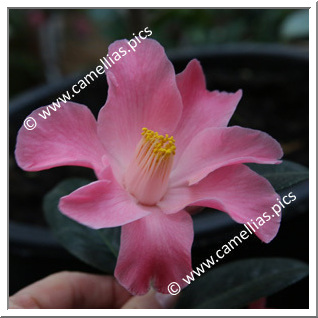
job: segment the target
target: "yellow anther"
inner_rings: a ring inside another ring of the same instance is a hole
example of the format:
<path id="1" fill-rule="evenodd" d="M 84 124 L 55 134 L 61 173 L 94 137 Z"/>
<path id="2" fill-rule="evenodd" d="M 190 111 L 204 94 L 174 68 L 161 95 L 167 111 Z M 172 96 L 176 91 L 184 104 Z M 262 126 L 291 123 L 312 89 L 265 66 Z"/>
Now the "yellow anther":
<path id="1" fill-rule="evenodd" d="M 175 139 L 167 134 L 163 135 L 158 135 L 160 134 L 144 127 L 141 134 L 144 136 L 145 143 L 147 143 L 149 148 L 150 146 L 152 149 L 153 154 L 156 154 L 157 159 L 161 158 L 168 157 L 171 155 L 175 155 L 176 146 L 175 145 Z"/>

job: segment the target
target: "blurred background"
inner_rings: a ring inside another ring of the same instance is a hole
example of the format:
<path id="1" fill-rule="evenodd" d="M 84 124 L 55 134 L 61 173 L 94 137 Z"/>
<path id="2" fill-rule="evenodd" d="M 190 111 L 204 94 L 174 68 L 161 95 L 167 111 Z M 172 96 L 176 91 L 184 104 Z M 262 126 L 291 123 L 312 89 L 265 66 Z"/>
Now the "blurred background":
<path id="1" fill-rule="evenodd" d="M 94 180 L 94 174 L 87 169 L 79 167 L 62 167 L 40 172 L 24 172 L 16 165 L 14 154 L 17 133 L 26 117 L 36 108 L 53 102 L 88 72 L 95 69 L 101 57 L 106 55 L 108 47 L 113 41 L 124 38 L 129 39 L 147 26 L 152 32 L 151 38 L 158 40 L 165 48 L 177 72 L 182 71 L 191 58 L 197 58 L 202 64 L 209 90 L 218 89 L 232 92 L 243 88 L 243 97 L 230 123 L 265 131 L 280 142 L 284 150 L 284 158 L 309 167 L 309 98 L 309 65 L 308 55 L 309 33 L 309 10 L 293 9 L 9 9 L 9 128 L 9 195 L 10 245 L 9 249 L 10 265 L 10 295 L 22 287 L 54 271 L 67 269 L 94 271 L 90 267 L 82 263 L 60 247 L 48 229 L 43 214 L 42 202 L 44 195 L 62 180 L 69 177 L 83 177 Z M 277 238 L 270 245 L 262 244 L 256 239 L 229 256 L 226 261 L 241 257 L 264 256 L 281 256 L 292 257 L 308 262 L 308 181 L 291 190 L 297 194 L 297 207 L 293 206 L 294 211 L 289 211 Z M 215 220 L 204 214 L 195 221 L 196 239 L 193 248 L 193 262 L 198 264 L 223 242 L 237 233 L 237 228 L 224 212 L 220 216 L 215 212 Z M 105 76 L 101 76 L 71 100 L 88 105 L 96 117 L 107 97 L 107 85 Z M 278 295 L 270 305 L 276 308 L 308 308 L 308 280 L 304 280 L 292 289 Z"/>
<path id="2" fill-rule="evenodd" d="M 116 40 L 124 38 L 131 39 L 133 34 L 148 26 L 153 32 L 151 37 L 156 39 L 168 50 L 173 48 L 184 49 L 212 46 L 217 44 L 254 42 L 259 43 L 276 43 L 291 44 L 308 49 L 309 19 L 309 10 L 281 9 L 155 9 L 81 9 L 77 10 L 11 9 L 9 13 L 9 34 L 10 56 L 9 64 L 10 76 L 10 98 L 28 89 L 47 82 L 53 82 L 74 72 L 95 68 L 101 58 L 107 51 L 109 44 Z"/>

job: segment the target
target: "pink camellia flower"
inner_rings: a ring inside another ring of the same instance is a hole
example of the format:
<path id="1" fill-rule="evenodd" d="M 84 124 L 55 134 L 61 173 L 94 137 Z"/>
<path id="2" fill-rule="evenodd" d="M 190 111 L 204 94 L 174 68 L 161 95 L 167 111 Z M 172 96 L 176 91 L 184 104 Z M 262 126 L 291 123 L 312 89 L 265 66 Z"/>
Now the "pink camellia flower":
<path id="1" fill-rule="evenodd" d="M 182 288 L 187 284 L 181 280 L 191 271 L 191 248 L 193 240 L 193 225 L 191 216 L 185 209 L 189 206 L 201 206 L 215 208 L 228 213 L 236 222 L 245 223 L 260 216 L 275 203 L 278 196 L 268 181 L 242 164 L 249 162 L 269 164 L 277 164 L 282 156 L 282 150 L 279 144 L 266 133 L 236 126 L 226 127 L 241 97 L 242 92 L 230 93 L 206 90 L 204 74 L 199 62 L 193 59 L 182 73 L 175 75 L 174 69 L 160 44 L 154 40 L 146 39 L 132 52 L 123 57 L 106 72 L 109 86 L 106 104 L 100 111 L 97 122 L 86 106 L 69 102 L 45 120 L 39 120 L 36 129 L 29 131 L 22 127 L 17 137 L 16 158 L 20 168 L 30 171 L 36 171 L 63 165 L 77 165 L 94 169 L 98 180 L 80 188 L 60 200 L 59 208 L 61 212 L 80 223 L 95 229 L 122 226 L 120 250 L 114 275 L 122 285 L 134 294 L 145 294 L 151 285 L 161 293 L 168 293 L 167 286 L 172 282 L 178 282 Z M 275 216 L 255 233 L 262 241 L 269 242 L 276 236 L 281 219 Z M 114 42 L 109 48 L 109 55 L 123 47 L 128 47 L 125 40 Z M 40 108 L 32 113 L 34 117 L 45 108 Z"/>

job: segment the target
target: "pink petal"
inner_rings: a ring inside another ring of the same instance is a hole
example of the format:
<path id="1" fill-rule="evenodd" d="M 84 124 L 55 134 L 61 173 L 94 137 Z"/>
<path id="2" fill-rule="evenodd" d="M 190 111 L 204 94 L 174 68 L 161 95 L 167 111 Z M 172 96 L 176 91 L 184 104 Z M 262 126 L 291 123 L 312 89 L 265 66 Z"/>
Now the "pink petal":
<path id="1" fill-rule="evenodd" d="M 197 184 L 190 187 L 185 187 L 170 188 L 164 198 L 158 205 L 164 213 L 175 213 L 189 205 L 211 207 L 228 213 L 236 222 L 241 223 L 251 222 L 252 218 L 256 223 L 262 221 L 257 217 L 261 217 L 267 222 L 257 230 L 255 234 L 263 241 L 267 243 L 273 239 L 278 232 L 281 216 L 274 214 L 271 208 L 276 203 L 279 196 L 268 181 L 244 165 L 239 164 L 220 168 L 210 174 L 204 179 Z M 267 221 L 262 214 L 266 212 L 272 218 Z"/>
<path id="2" fill-rule="evenodd" d="M 110 181 L 104 180 L 94 182 L 80 188 L 68 195 L 61 198 L 59 208 L 62 213 L 80 223 L 95 229 L 120 226 L 127 223 L 132 222 L 149 214 L 154 208 L 149 207 L 145 207 L 136 203 L 134 198 L 129 195 L 126 191 L 122 189 L 114 179 L 109 177 Z"/>
<path id="3" fill-rule="evenodd" d="M 195 137 L 190 143 L 175 166 L 175 168 L 172 172 L 171 177 L 171 187 L 187 183 L 191 185 L 199 181 L 211 172 L 223 166 L 241 163 L 259 163 L 276 164 L 281 162 L 277 159 L 282 157 L 283 153 L 280 144 L 266 133 L 260 131 L 234 126 L 235 127 L 215 128 L 207 129 Z"/>
<path id="4" fill-rule="evenodd" d="M 168 293 L 167 287 L 172 282 L 177 282 L 182 288 L 187 284 L 181 279 L 191 272 L 191 247 L 193 240 L 193 226 L 191 217 L 188 213 L 184 211 L 171 215 L 165 215 L 160 211 L 156 211 L 148 216 L 135 222 L 123 226 L 121 236 L 121 244 L 115 272 L 115 276 L 121 284 L 133 294 L 141 295 L 147 293 L 151 283 L 157 291 L 166 294 Z"/>
<path id="5" fill-rule="evenodd" d="M 195 60 L 190 61 L 185 70 L 181 73 L 177 75 L 177 84 L 182 97 L 183 105 L 183 113 L 175 134 L 177 145 L 178 150 L 177 155 L 180 155 L 185 145 L 189 143 L 193 137 L 206 128 L 227 126 L 228 123 L 242 95 L 242 91 L 240 90 L 235 93 L 230 93 L 215 91 L 210 92 L 206 88 L 205 77 L 199 61 Z"/>
<path id="6" fill-rule="evenodd" d="M 122 174 L 132 158 L 137 144 L 141 137 L 142 128 L 145 127 L 161 134 L 171 133 L 177 127 L 182 111 L 182 103 L 180 94 L 177 88 L 174 69 L 167 57 L 162 46 L 154 40 L 147 39 L 138 44 L 134 53 L 125 40 L 116 41 L 109 48 L 109 57 L 120 51 L 119 49 L 132 51 L 121 58 L 106 72 L 109 86 L 107 103 L 101 110 L 98 118 L 98 133 L 104 143 L 111 161 L 112 168 L 117 176 Z"/>
<path id="7" fill-rule="evenodd" d="M 29 171 L 37 171 L 47 169 L 58 166 L 67 165 L 81 166 L 93 168 L 97 174 L 105 167 L 106 162 L 102 163 L 102 158 L 105 154 L 105 150 L 97 135 L 97 125 L 96 120 L 93 115 L 87 107 L 83 105 L 70 102 L 61 105 L 60 109 L 57 108 L 56 111 L 50 110 L 51 116 L 44 119 L 39 116 L 43 110 L 47 111 L 47 107 L 42 107 L 34 111 L 29 115 L 37 121 L 37 126 L 32 130 L 28 130 L 23 126 L 19 129 L 15 154 L 18 165 L 23 169 Z"/>

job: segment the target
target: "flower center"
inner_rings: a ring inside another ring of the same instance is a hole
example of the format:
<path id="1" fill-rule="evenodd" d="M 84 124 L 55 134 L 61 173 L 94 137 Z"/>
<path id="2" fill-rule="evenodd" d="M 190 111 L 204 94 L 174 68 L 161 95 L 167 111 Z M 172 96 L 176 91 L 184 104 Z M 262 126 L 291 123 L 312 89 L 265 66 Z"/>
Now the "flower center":
<path id="1" fill-rule="evenodd" d="M 168 186 L 169 177 L 173 163 L 176 148 L 173 136 L 169 137 L 168 134 L 164 136 L 146 128 L 143 128 L 141 133 L 142 137 L 136 148 L 135 155 L 128 168 L 125 175 L 125 184 L 126 188 L 132 195 L 136 197 L 139 202 L 145 205 L 154 205 L 162 198 L 166 191 Z"/>

